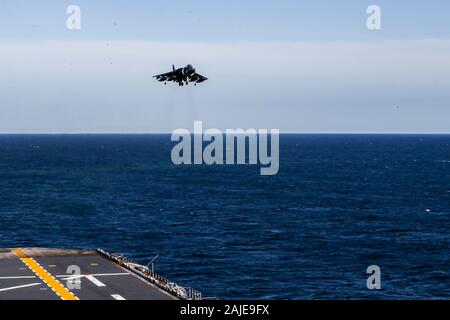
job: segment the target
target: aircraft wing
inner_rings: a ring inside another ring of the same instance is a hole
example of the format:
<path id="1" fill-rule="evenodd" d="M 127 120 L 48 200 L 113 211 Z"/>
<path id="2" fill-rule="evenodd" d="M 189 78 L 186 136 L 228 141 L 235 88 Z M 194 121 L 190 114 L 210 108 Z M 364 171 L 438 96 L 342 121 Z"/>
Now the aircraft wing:
<path id="1" fill-rule="evenodd" d="M 165 73 L 153 76 L 159 81 L 172 81 L 176 79 L 176 72 L 174 71 L 166 73 Z"/>
<path id="2" fill-rule="evenodd" d="M 199 83 L 203 82 L 209 79 L 199 74 L 195 73 L 191 75 L 189 80 L 192 82 Z"/>

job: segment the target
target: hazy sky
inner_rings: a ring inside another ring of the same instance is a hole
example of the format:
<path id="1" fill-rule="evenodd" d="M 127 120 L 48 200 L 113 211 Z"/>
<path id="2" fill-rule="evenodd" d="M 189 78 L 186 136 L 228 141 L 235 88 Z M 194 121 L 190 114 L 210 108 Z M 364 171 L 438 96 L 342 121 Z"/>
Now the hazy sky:
<path id="1" fill-rule="evenodd" d="M 0 5 L 0 132 L 138 132 L 171 131 L 180 127 L 192 128 L 194 120 L 203 120 L 205 127 L 234 128 L 277 128 L 283 131 L 310 132 L 450 132 L 450 1 L 365 1 L 361 0 L 327 1 L 272 0 L 268 1 L 162 1 L 39 1 L 1 0 Z M 170 71 L 172 63 L 180 67 L 189 63 L 195 64 L 198 72 L 208 77 L 208 81 L 196 87 L 165 86 L 151 78 L 155 74 Z M 369 31 L 366 27 L 366 8 L 372 4 L 380 5 L 382 12 L 382 31 Z M 66 25 L 66 7 L 72 4 L 81 6 L 81 30 L 67 30 Z"/>

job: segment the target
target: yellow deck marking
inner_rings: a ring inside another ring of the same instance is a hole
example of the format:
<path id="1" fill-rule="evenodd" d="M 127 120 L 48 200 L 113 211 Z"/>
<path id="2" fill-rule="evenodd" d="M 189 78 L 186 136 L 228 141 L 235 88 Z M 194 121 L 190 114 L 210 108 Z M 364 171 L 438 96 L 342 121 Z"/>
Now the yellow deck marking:
<path id="1" fill-rule="evenodd" d="M 12 249 L 12 250 L 30 269 L 50 287 L 62 300 L 80 300 L 74 295 L 57 280 L 49 273 L 42 267 L 32 258 L 28 257 L 24 251 L 20 248 Z"/>

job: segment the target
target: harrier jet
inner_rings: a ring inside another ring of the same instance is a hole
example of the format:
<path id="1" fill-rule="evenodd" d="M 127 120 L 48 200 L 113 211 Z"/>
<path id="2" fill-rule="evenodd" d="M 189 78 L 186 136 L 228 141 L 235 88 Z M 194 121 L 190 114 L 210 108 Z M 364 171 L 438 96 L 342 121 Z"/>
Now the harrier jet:
<path id="1" fill-rule="evenodd" d="M 195 68 L 190 64 L 185 67 L 177 69 L 173 65 L 173 71 L 166 73 L 153 76 L 159 81 L 165 83 L 168 81 L 178 82 L 179 86 L 188 85 L 190 81 L 195 84 L 203 82 L 209 79 L 197 73 L 196 72 Z"/>

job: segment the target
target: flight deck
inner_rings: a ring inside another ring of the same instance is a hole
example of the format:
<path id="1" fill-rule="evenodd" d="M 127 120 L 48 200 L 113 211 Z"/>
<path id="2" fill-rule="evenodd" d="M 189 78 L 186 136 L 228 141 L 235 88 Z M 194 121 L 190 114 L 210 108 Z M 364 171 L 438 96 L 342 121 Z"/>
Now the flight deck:
<path id="1" fill-rule="evenodd" d="M 200 299 L 199 293 L 194 290 L 186 289 L 171 282 L 150 271 L 147 267 L 136 264 L 120 255 L 116 254 L 110 254 L 100 249 L 96 251 L 82 250 L 68 250 L 37 248 L 17 248 L 13 249 L 0 249 L 0 300 L 176 300 L 183 299 L 187 300 Z"/>

